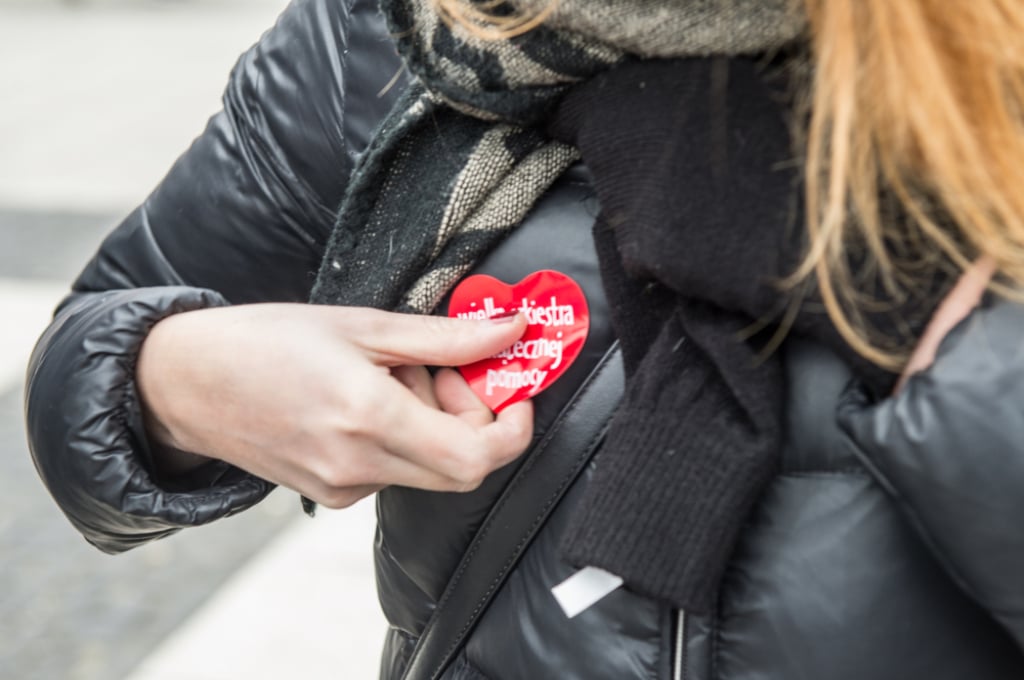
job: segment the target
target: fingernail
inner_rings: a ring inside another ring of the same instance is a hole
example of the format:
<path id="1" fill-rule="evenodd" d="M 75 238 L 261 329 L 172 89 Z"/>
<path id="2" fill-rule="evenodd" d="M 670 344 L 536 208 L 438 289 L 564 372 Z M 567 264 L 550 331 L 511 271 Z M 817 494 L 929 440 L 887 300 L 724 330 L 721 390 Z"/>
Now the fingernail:
<path id="1" fill-rule="evenodd" d="M 488 320 L 496 324 L 513 322 L 519 315 L 521 313 L 517 310 L 514 310 L 490 317 Z"/>

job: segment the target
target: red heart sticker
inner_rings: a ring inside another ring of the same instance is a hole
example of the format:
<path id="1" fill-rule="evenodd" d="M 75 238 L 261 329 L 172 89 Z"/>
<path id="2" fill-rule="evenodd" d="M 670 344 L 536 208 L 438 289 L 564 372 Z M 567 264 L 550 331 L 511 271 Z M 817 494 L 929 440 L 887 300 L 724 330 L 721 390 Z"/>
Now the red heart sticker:
<path id="1" fill-rule="evenodd" d="M 517 284 L 509 285 L 491 276 L 474 275 L 460 282 L 451 295 L 448 312 L 450 318 L 485 319 L 520 311 L 526 316 L 529 324 L 523 336 L 514 344 L 494 356 L 459 368 L 460 372 L 477 395 L 495 412 L 524 399 L 531 398 L 547 388 L 565 372 L 581 352 L 589 330 L 589 310 L 582 290 L 574 280 L 562 273 L 550 270 L 541 270 L 528 275 Z"/>

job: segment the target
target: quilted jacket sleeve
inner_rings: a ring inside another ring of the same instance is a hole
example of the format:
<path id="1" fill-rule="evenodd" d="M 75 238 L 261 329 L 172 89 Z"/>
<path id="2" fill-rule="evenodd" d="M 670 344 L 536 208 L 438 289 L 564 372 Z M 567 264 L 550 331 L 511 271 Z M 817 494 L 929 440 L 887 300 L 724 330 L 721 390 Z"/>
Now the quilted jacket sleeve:
<path id="1" fill-rule="evenodd" d="M 239 60 L 231 75 L 220 111 L 147 200 L 110 234 L 76 281 L 32 355 L 26 390 L 26 414 L 30 448 L 41 477 L 64 512 L 90 543 L 109 553 L 122 551 L 188 526 L 205 523 L 250 507 L 270 492 L 271 484 L 222 463 L 210 463 L 185 479 L 157 479 L 153 473 L 134 382 L 136 356 L 149 328 L 170 314 L 216 305 L 264 301 L 305 301 L 354 159 L 404 83 L 387 88 L 400 67 L 374 0 L 295 0 L 266 35 Z"/>
<path id="2" fill-rule="evenodd" d="M 860 457 L 905 512 L 908 518 L 959 585 L 994 616 L 1024 648 L 1024 375 L 1024 306 L 1005 302 L 973 313 L 946 338 L 931 369 L 910 379 L 901 394 L 872 405 L 864 394 L 852 389 L 840 405 L 840 423 Z"/>

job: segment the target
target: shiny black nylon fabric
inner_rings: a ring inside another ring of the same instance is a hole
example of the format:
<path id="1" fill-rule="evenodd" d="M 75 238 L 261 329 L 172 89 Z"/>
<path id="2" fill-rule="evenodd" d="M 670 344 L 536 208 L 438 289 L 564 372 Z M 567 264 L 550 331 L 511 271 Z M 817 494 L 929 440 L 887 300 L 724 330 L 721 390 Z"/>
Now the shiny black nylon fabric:
<path id="1" fill-rule="evenodd" d="M 1019 306 L 1001 305 L 972 317 L 979 331 L 958 333 L 946 343 L 936 369 L 912 382 L 905 398 L 873 406 L 848 390 L 841 406 L 845 433 L 836 425 L 836 409 L 849 376 L 844 366 L 822 349 L 794 338 L 786 344 L 788 441 L 782 472 L 751 517 L 722 589 L 716 617 L 686 623 L 687 679 L 1007 678 L 1023 676 L 1019 600 L 1024 591 L 1019 502 L 1024 488 L 1024 397 L 1019 345 L 1024 319 Z M 398 89 L 376 96 L 399 68 L 373 4 L 364 1 L 302 0 L 291 5 L 276 28 L 239 62 L 225 94 L 225 107 L 149 199 L 114 232 L 81 276 L 33 355 L 25 400 L 31 448 L 45 481 L 62 508 L 90 541 L 113 553 L 244 509 L 264 496 L 270 485 L 226 466 L 213 466 L 174 489 L 150 477 L 132 378 L 135 356 L 148 327 L 167 314 L 216 304 L 305 299 L 339 198 L 340 180 Z M 665 678 L 670 666 L 671 613 L 625 592 L 616 593 L 570 624 L 557 610 L 546 587 L 569 572 L 551 547 L 578 491 L 574 489 L 498 595 L 447 677 L 452 678 Z M 385 517 L 381 532 L 391 553 L 377 564 L 390 574 L 381 598 L 393 624 L 384 658 L 385 678 L 398 667 L 478 518 L 471 507 L 486 509 L 497 480 L 472 497 L 409 498 L 405 511 Z M 517 236 L 484 265 L 509 278 L 533 267 L 537 253 L 529 234 L 556 230 L 573 275 L 587 280 L 586 232 L 594 215 L 584 177 L 576 170 L 561 181 Z M 548 405 L 538 411 L 538 430 L 547 427 L 557 408 Z M 434 522 L 412 522 L 430 512 Z"/>

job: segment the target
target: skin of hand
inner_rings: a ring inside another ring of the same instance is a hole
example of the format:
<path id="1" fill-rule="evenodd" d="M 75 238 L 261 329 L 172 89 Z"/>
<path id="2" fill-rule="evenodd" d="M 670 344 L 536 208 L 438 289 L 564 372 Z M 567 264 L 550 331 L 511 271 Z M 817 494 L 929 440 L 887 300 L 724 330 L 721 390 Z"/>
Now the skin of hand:
<path id="1" fill-rule="evenodd" d="M 389 484 L 444 491 L 467 491 L 476 488 L 489 473 L 511 462 L 526 450 L 532 435 L 533 406 L 528 400 L 508 407 L 496 416 L 483 404 L 457 372 L 445 367 L 432 377 L 424 366 L 458 366 L 491 356 L 520 338 L 528 324 L 522 315 L 482 321 L 392 313 L 369 309 L 282 303 L 269 303 L 207 309 L 170 316 L 153 327 L 143 345 L 135 371 L 148 431 L 161 473 L 176 475 L 216 458 L 301 493 L 326 507 L 341 509 Z"/>
<path id="2" fill-rule="evenodd" d="M 954 287 L 939 305 L 925 330 L 894 389 L 894 394 L 898 394 L 910 376 L 926 369 L 933 363 L 938 348 L 948 332 L 970 313 L 979 303 L 996 269 L 995 262 L 989 257 L 982 257 L 973 263 L 971 267 L 965 270 Z"/>

